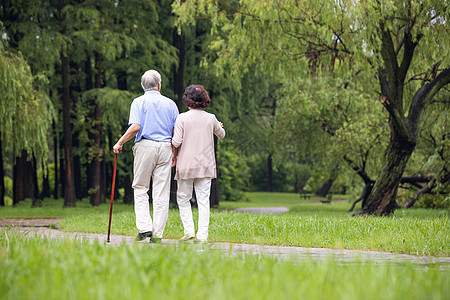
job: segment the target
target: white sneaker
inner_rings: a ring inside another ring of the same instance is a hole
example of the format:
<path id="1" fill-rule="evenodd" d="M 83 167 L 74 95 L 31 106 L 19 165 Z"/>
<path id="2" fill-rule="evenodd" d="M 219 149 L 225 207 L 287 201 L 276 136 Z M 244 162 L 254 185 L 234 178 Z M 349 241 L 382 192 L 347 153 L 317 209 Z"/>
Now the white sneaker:
<path id="1" fill-rule="evenodd" d="M 203 244 L 207 243 L 207 239 L 200 239 L 198 238 L 194 240 L 194 243 Z"/>
<path id="2" fill-rule="evenodd" d="M 181 239 L 180 237 L 180 241 L 183 241 L 181 242 L 185 241 L 194 240 L 195 238 L 195 234 L 185 234 Z"/>

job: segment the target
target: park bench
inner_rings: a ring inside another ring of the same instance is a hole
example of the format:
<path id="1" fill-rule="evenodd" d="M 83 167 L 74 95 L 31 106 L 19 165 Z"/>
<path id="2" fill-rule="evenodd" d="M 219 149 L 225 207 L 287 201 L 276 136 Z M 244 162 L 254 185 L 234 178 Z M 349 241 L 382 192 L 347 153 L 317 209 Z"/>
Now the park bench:
<path id="1" fill-rule="evenodd" d="M 325 200 L 324 200 L 319 201 L 323 204 L 331 204 L 332 196 L 332 194 L 329 194 L 327 195 Z"/>
<path id="2" fill-rule="evenodd" d="M 309 195 L 305 192 L 301 192 L 299 193 L 300 199 L 304 199 L 306 200 L 310 199 L 311 196 Z"/>

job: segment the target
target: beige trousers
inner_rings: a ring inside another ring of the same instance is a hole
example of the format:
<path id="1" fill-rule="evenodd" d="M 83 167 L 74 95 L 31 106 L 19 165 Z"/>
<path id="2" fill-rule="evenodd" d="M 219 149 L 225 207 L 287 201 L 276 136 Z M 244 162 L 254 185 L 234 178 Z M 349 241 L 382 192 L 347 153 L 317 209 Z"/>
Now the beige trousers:
<path id="1" fill-rule="evenodd" d="M 162 238 L 164 230 L 168 217 L 170 190 L 170 182 L 171 166 L 172 150 L 170 142 L 159 142 L 143 139 L 135 144 L 133 148 L 134 160 L 134 177 L 132 186 L 134 190 L 134 204 L 136 219 L 136 226 L 139 232 L 153 231 L 153 237 Z M 153 205 L 153 223 L 150 214 L 148 191 L 150 184 L 150 179 L 153 179 L 152 193 Z"/>
<path id="2" fill-rule="evenodd" d="M 183 225 L 185 234 L 195 234 L 195 231 L 192 213 L 190 201 L 192 194 L 193 188 L 195 188 L 196 198 L 197 196 L 198 212 L 199 216 L 198 223 L 197 239 L 207 240 L 210 216 L 210 200 L 211 178 L 197 178 L 195 179 L 177 180 L 178 185 L 177 194 L 177 201 L 179 208 L 180 215 Z"/>

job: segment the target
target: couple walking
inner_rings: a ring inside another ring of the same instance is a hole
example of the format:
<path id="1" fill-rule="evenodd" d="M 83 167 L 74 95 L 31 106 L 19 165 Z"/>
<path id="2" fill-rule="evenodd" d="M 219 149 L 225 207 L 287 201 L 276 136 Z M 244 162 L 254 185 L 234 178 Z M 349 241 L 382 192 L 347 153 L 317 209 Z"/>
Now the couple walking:
<path id="1" fill-rule="evenodd" d="M 133 100 L 130 111 L 129 128 L 113 147 L 114 153 L 119 154 L 122 150 L 123 144 L 135 137 L 135 143 L 133 147 L 134 163 L 134 177 L 132 186 L 134 190 L 134 204 L 136 219 L 136 226 L 139 231 L 136 240 L 143 240 L 149 237 L 151 241 L 156 242 L 161 240 L 168 217 L 171 174 L 171 167 L 176 166 L 175 179 L 178 185 L 177 198 L 181 218 L 184 228 L 184 235 L 180 240 L 196 240 L 200 242 L 206 242 L 208 235 L 209 220 L 210 214 L 209 202 L 211 179 L 216 178 L 217 174 L 214 153 L 214 144 L 213 133 L 220 139 L 226 135 L 222 125 L 215 116 L 202 110 L 210 104 L 210 98 L 202 85 L 190 85 L 186 89 L 182 99 L 189 111 L 179 114 L 176 104 L 170 99 L 161 95 L 161 76 L 156 70 L 148 70 L 141 76 L 141 84 L 145 94 Z M 193 187 L 196 193 L 199 213 L 198 231 L 196 237 L 190 202 Z M 148 193 L 151 178 L 153 182 L 152 190 L 153 208 L 153 221 L 150 215 Z"/>

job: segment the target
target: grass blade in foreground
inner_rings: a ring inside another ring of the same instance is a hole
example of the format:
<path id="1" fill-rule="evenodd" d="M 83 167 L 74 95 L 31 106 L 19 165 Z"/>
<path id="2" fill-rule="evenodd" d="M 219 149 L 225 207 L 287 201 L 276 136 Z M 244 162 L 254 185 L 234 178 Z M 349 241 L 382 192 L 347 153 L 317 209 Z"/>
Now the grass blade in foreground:
<path id="1" fill-rule="evenodd" d="M 271 257 L 247 255 L 234 257 L 210 250 L 199 251 L 196 246 L 176 247 L 149 247 L 145 244 L 127 245 L 108 247 L 93 242 L 84 243 L 68 239 L 48 240 L 39 237 L 25 238 L 13 231 L 3 230 L 0 233 L 0 294 L 2 299 L 185 299 L 286 299 L 293 298 L 316 299 L 444 299 L 450 292 L 450 275 L 448 270 L 440 271 L 438 267 L 432 265 L 420 269 L 410 264 L 383 264 L 363 263 L 341 264 L 329 259 L 319 262 L 310 261 L 294 262 Z"/>

